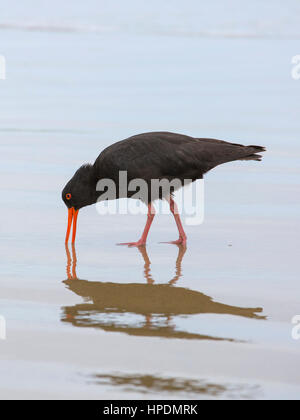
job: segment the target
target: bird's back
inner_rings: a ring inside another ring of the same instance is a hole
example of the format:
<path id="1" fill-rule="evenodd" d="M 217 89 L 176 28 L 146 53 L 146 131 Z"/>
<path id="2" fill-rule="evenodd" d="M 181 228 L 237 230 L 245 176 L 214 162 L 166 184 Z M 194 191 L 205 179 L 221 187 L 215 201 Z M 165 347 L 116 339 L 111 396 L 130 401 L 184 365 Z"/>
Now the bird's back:
<path id="1" fill-rule="evenodd" d="M 205 173 L 217 166 L 224 163 L 236 160 L 261 160 L 261 156 L 256 153 L 266 150 L 260 146 L 245 146 L 220 140 L 205 138 L 196 138 L 180 134 L 168 132 L 151 132 L 133 136 L 110 146 L 102 152 L 96 160 L 94 165 L 96 172 L 108 178 L 113 178 L 118 177 L 119 171 L 127 171 L 129 179 L 141 178 L 146 180 L 166 178 L 190 179 L 194 179 L 202 178 Z"/>

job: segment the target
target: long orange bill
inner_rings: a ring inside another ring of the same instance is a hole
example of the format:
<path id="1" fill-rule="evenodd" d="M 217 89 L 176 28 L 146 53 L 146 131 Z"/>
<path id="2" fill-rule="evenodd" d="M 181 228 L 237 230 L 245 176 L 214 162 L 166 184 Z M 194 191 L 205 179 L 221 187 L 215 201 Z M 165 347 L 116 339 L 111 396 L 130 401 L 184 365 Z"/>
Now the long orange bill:
<path id="1" fill-rule="evenodd" d="M 72 220 L 73 222 L 73 226 L 72 243 L 76 242 L 75 241 L 77 225 L 77 219 L 79 210 L 75 210 L 73 207 L 68 209 L 68 222 L 66 235 L 65 242 L 66 243 L 68 242 L 71 230 L 72 224 Z"/>
<path id="2" fill-rule="evenodd" d="M 72 240 L 72 244 L 76 243 L 75 242 L 77 226 L 77 219 L 79 210 L 75 210 L 74 208 L 73 217 L 73 227 Z"/>

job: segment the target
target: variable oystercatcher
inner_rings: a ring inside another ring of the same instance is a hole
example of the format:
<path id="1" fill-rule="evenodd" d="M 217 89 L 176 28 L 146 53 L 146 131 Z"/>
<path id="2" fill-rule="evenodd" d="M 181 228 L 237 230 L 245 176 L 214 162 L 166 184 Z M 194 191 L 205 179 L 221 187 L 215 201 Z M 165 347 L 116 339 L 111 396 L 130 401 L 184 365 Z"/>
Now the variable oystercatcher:
<path id="1" fill-rule="evenodd" d="M 170 209 L 174 216 L 179 233 L 179 240 L 170 243 L 186 245 L 186 236 L 180 218 L 177 207 L 172 197 L 172 193 L 165 196 L 161 190 L 158 195 L 151 195 L 151 180 L 180 180 L 183 186 L 186 180 L 194 181 L 198 179 L 202 179 L 204 174 L 220 164 L 237 160 L 251 160 L 260 161 L 262 156 L 256 153 L 265 151 L 264 147 L 251 145 L 247 146 L 209 138 L 196 138 L 169 132 L 152 132 L 133 136 L 109 146 L 101 153 L 93 164 L 86 164 L 79 168 L 62 191 L 62 198 L 68 209 L 68 223 L 66 237 L 66 243 L 68 241 L 73 221 L 73 228 L 72 243 L 75 242 L 78 211 L 82 208 L 95 203 L 100 200 L 103 195 L 96 187 L 99 180 L 108 179 L 112 181 L 116 187 L 116 195 L 112 198 L 131 198 L 136 192 L 131 191 L 127 188 L 120 194 L 120 173 L 126 173 L 128 183 L 137 179 L 145 181 L 148 186 L 148 194 L 140 198 L 148 207 L 148 217 L 144 231 L 139 241 L 121 245 L 136 246 L 145 245 L 149 231 L 155 215 L 153 201 L 157 199 L 166 199 L 169 203 Z"/>

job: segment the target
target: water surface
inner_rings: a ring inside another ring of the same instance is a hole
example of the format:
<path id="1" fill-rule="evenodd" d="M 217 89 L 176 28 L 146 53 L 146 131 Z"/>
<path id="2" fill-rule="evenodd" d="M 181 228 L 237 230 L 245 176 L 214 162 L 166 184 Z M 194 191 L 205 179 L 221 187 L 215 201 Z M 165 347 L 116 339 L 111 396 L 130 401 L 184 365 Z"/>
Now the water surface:
<path id="1" fill-rule="evenodd" d="M 300 82 L 291 78 L 291 58 L 299 52 L 299 5 L 297 1 L 252 3 L 242 6 L 232 0 L 233 14 L 219 0 L 203 4 L 191 0 L 189 9 L 180 2 L 146 3 L 133 1 L 115 8 L 107 2 L 74 2 L 40 4 L 27 0 L 17 7 L 14 1 L 7 5 L 0 19 L 0 51 L 7 59 L 7 79 L 0 81 L 1 231 L 0 312 L 7 320 L 7 340 L 0 342 L 0 398 L 300 398 L 299 342 L 292 339 L 292 318 L 299 313 L 299 171 L 299 104 Z M 205 179 L 205 222 L 199 226 L 186 226 L 189 242 L 186 250 L 159 242 L 176 239 L 176 229 L 172 216 L 160 215 L 154 222 L 146 250 L 116 247 L 116 243 L 137 240 L 144 223 L 144 215 L 98 215 L 94 205 L 80 211 L 76 248 L 64 248 L 67 213 L 59 192 L 81 163 L 93 161 L 105 146 L 130 135 L 151 130 L 166 130 L 266 146 L 268 150 L 262 162 L 234 162 L 213 170 Z"/>

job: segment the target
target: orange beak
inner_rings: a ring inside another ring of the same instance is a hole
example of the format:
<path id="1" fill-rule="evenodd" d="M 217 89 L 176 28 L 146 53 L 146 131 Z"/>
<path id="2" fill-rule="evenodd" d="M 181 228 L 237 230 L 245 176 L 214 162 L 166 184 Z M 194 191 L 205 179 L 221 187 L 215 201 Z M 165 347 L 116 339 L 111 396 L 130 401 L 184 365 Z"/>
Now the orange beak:
<path id="1" fill-rule="evenodd" d="M 74 207 L 68 209 L 68 222 L 66 235 L 65 242 L 66 243 L 68 242 L 71 230 L 72 225 L 72 221 L 73 221 L 73 225 L 72 242 L 73 244 L 75 241 L 77 225 L 77 219 L 79 210 L 75 210 Z"/>

